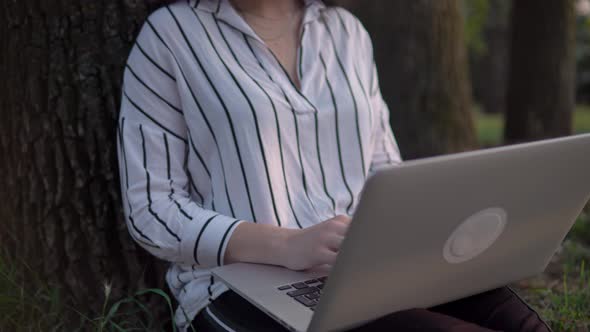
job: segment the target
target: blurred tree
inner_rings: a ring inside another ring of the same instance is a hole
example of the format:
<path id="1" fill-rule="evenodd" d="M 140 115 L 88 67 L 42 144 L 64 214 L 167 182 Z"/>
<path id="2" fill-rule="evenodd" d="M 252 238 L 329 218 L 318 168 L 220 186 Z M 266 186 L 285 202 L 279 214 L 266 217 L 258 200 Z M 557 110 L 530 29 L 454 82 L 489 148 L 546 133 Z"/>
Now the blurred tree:
<path id="1" fill-rule="evenodd" d="M 339 0 L 338 3 L 348 8 L 360 18 L 372 37 L 375 50 L 375 56 L 380 75 L 381 91 L 391 110 L 391 123 L 404 158 L 409 159 L 471 149 L 476 147 L 475 133 L 471 108 L 470 83 L 468 75 L 461 3 L 455 0 L 369 1 Z"/>
<path id="2" fill-rule="evenodd" d="M 590 16 L 586 13 L 577 17 L 576 46 L 576 79 L 577 83 L 576 92 L 576 99 L 577 103 L 590 104 Z"/>
<path id="3" fill-rule="evenodd" d="M 122 218 L 116 157 L 115 132 L 124 62 L 140 25 L 149 11 L 146 1 L 122 0 L 84 1 L 2 1 L 0 31 L 2 65 L 0 69 L 0 107 L 2 114 L 0 125 L 0 202 L 0 244 L 56 285 L 60 285 L 81 312 L 100 312 L 104 297 L 103 282 L 113 283 L 113 297 L 118 297 L 139 288 L 164 285 L 164 266 L 133 244 Z"/>
<path id="4" fill-rule="evenodd" d="M 487 51 L 487 44 L 484 38 L 484 30 L 489 20 L 488 17 L 492 15 L 492 10 L 490 2 L 495 0 L 462 0 L 462 6 L 465 18 L 465 22 L 464 26 L 466 43 L 467 43 L 468 51 L 477 55 L 481 55 Z"/>
<path id="5" fill-rule="evenodd" d="M 504 113 L 507 86 L 509 41 L 510 36 L 509 24 L 511 1 L 501 0 L 480 0 L 476 1 L 464 0 L 467 11 L 468 28 L 466 34 L 471 37 L 467 39 L 469 49 L 474 98 L 481 104 L 483 111 L 490 113 Z M 487 5 L 477 4 L 484 1 Z"/>
<path id="6" fill-rule="evenodd" d="M 505 134 L 505 140 L 509 143 L 571 134 L 572 127 L 572 112 L 575 106 L 575 0 L 519 0 L 514 2 L 511 20 L 512 28 L 509 80 L 508 86 Z"/>

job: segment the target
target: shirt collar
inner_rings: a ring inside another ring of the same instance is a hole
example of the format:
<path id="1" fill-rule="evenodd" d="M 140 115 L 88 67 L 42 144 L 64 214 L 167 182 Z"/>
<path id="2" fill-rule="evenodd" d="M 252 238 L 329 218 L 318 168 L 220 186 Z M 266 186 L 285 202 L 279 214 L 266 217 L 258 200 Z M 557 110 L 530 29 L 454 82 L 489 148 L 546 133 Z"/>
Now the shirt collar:
<path id="1" fill-rule="evenodd" d="M 213 14 L 218 19 L 230 25 L 248 35 L 256 39 L 261 40 L 231 4 L 229 0 L 193 0 L 189 2 L 194 8 Z M 325 8 L 325 4 L 320 0 L 304 0 L 304 6 L 305 4 L 302 26 L 316 20 L 320 17 L 320 13 L 323 8 Z"/>

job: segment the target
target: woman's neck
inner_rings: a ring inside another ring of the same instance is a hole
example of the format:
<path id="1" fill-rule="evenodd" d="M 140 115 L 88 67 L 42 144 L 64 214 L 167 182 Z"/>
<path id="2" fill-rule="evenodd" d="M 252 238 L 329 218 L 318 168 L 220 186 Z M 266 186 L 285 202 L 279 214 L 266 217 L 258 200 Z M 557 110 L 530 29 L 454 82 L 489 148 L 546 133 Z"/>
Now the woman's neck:
<path id="1" fill-rule="evenodd" d="M 303 6 L 303 0 L 230 0 L 233 6 L 237 8 L 239 11 L 262 17 L 271 19 L 273 18 L 280 19 L 290 15 L 299 9 Z"/>

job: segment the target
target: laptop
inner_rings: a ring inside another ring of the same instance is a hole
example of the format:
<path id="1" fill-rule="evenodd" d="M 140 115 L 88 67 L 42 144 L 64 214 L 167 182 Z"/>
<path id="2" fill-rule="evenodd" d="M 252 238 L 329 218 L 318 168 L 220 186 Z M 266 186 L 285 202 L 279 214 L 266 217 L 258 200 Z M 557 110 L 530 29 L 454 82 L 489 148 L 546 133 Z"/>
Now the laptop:
<path id="1" fill-rule="evenodd" d="M 539 274 L 544 270 L 590 197 L 590 134 L 587 134 L 405 162 L 401 165 L 380 171 L 367 179 L 349 229 L 332 270 L 321 268 L 309 271 L 292 271 L 282 267 L 254 264 L 231 264 L 214 269 L 213 273 L 231 289 L 292 331 L 336 331 L 350 329 L 397 311 L 413 308 L 427 308 L 502 286 Z"/>

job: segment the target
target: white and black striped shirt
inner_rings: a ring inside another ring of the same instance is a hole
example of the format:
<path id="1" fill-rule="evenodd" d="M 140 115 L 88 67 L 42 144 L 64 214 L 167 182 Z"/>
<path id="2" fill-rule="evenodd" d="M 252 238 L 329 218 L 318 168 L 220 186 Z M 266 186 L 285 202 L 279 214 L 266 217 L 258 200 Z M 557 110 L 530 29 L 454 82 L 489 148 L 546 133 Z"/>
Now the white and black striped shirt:
<path id="1" fill-rule="evenodd" d="M 401 163 L 400 153 L 388 123 L 389 111 L 380 94 L 370 38 L 357 19 L 343 8 L 327 7 L 319 0 L 306 0 L 301 36 L 297 57 L 297 73 L 302 88 L 296 87 L 271 51 L 234 9 L 228 0 L 179 1 L 154 12 L 143 26 L 127 62 L 118 132 L 121 181 L 127 225 L 134 240 L 156 257 L 172 262 L 166 278 L 180 305 L 175 317 L 178 325 L 184 329 L 197 312 L 228 288 L 212 278 L 209 269 L 223 264 L 224 252 L 229 238 L 239 223 L 248 221 L 292 228 L 304 228 L 341 214 L 352 215 L 367 176 L 378 168 Z"/>

